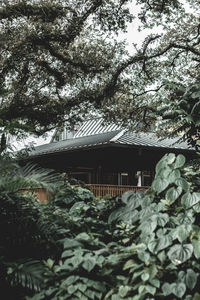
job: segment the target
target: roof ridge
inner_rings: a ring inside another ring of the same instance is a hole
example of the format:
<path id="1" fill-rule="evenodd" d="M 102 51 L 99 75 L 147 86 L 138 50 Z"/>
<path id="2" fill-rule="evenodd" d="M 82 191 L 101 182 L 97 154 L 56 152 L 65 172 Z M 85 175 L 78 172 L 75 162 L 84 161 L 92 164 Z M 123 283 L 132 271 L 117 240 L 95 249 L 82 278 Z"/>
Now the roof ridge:
<path id="1" fill-rule="evenodd" d="M 116 142 L 119 138 L 123 136 L 123 135 L 126 131 L 127 130 L 123 129 L 121 131 L 116 134 L 117 135 L 113 137 L 110 141 L 111 142 Z"/>

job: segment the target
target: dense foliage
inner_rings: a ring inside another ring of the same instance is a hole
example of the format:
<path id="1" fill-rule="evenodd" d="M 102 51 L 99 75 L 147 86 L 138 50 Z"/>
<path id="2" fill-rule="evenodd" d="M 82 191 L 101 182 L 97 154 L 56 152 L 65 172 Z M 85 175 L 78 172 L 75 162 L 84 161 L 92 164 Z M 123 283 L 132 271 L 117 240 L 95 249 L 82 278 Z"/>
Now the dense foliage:
<path id="1" fill-rule="evenodd" d="M 182 113 L 175 120 L 170 114 L 166 115 L 166 110 L 171 114 L 175 103 L 178 109 L 180 101 L 180 88 L 184 96 L 184 100 L 190 107 L 189 112 L 199 107 L 199 67 L 200 55 L 199 46 L 200 36 L 198 12 L 199 8 L 199 0 L 172 1 L 164 0 L 108 0 L 80 0 L 76 1 L 48 0 L 32 0 L 28 1 L 8 0 L 3 0 L 0 12 L 0 25 L 1 29 L 0 40 L 0 82 L 6 91 L 1 98 L 0 117 L 0 126 L 1 132 L 10 132 L 18 135 L 24 132 L 36 133 L 39 135 L 56 126 L 61 126 L 65 120 L 67 125 L 72 125 L 84 118 L 87 113 L 100 111 L 106 119 L 131 126 L 137 125 L 141 121 L 146 129 L 159 120 L 163 125 L 163 118 L 167 121 L 165 130 L 159 129 L 159 134 L 166 134 L 166 129 L 173 128 L 175 132 L 185 129 L 190 131 L 185 136 L 190 143 L 199 139 L 199 118 L 193 120 L 190 115 L 184 122 Z M 148 33 L 141 46 L 137 45 L 128 53 L 124 43 L 117 40 L 117 34 L 126 30 L 128 22 L 133 22 L 134 27 L 138 26 L 138 17 L 140 21 L 139 25 L 142 35 Z M 195 100 L 188 92 L 195 86 L 196 92 Z M 134 9 L 135 4 L 139 5 L 139 9 Z M 130 7 L 133 15 L 129 12 Z M 186 97 L 183 90 L 186 90 Z"/>
<path id="2" fill-rule="evenodd" d="M 58 190 L 54 195 L 54 199 L 47 204 L 41 204 L 32 196 L 9 191 L 8 187 L 1 186 L 0 239 L 1 258 L 0 263 L 3 276 L 1 282 L 2 288 L 9 295 L 8 299 L 26 299 L 32 300 L 49 299 L 106 299 L 117 300 L 128 299 L 132 300 L 175 299 L 196 300 L 200 299 L 200 291 L 198 283 L 200 272 L 200 228 L 199 224 L 200 202 L 199 184 L 200 180 L 200 173 L 196 163 L 192 166 L 185 163 L 184 155 L 167 154 L 159 162 L 156 167 L 156 175 L 150 191 L 146 194 L 142 193 L 127 192 L 120 197 L 108 200 L 95 198 L 90 191 L 80 187 L 72 187 L 60 182 Z"/>

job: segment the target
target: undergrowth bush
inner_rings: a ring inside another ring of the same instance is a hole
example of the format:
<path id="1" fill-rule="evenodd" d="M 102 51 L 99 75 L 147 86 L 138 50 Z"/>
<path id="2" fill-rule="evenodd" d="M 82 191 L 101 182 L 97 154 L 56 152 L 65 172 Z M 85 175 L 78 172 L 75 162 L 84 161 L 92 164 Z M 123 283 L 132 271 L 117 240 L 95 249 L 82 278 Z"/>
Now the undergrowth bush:
<path id="1" fill-rule="evenodd" d="M 93 299 L 130 300 L 176 299 L 193 300 L 200 299 L 199 275 L 200 271 L 200 216 L 200 193 L 198 188 L 199 176 L 199 171 L 187 165 L 183 155 L 167 154 L 159 162 L 156 167 L 156 175 L 148 194 L 128 191 L 119 197 L 108 200 L 95 198 L 90 191 L 79 187 L 64 186 L 59 188 L 52 201 L 44 205 L 29 197 L 16 194 L 0 193 L 1 202 L 5 204 L 4 209 L 0 211 L 1 216 L 5 216 L 3 226 L 0 226 L 2 233 L 8 226 L 14 226 L 19 235 L 11 233 L 11 229 L 1 236 L 0 252 L 1 266 L 5 275 L 4 282 L 5 286 L 14 291 L 20 290 L 20 299 L 35 300 Z M 13 241 L 19 249 L 10 246 L 8 240 L 13 238 L 13 234 L 17 239 Z"/>

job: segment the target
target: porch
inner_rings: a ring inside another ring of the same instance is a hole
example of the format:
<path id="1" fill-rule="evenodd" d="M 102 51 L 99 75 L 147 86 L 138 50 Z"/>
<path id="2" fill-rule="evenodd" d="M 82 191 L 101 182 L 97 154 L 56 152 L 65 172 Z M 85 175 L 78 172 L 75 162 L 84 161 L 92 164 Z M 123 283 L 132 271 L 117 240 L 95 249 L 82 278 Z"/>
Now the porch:
<path id="1" fill-rule="evenodd" d="M 93 192 L 93 194 L 97 197 L 103 197 L 107 195 L 114 197 L 122 194 L 127 191 L 136 191 L 134 192 L 140 191 L 144 191 L 149 189 L 149 186 L 142 186 L 124 185 L 117 185 L 99 184 L 87 184 L 86 186 L 89 190 Z"/>

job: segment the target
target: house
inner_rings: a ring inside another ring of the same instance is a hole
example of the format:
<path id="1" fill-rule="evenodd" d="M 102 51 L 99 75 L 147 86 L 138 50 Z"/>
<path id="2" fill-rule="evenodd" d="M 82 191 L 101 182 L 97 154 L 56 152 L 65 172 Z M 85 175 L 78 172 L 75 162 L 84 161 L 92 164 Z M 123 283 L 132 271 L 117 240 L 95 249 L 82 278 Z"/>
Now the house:
<path id="1" fill-rule="evenodd" d="M 141 188 L 150 185 L 153 179 L 155 166 L 156 164 L 164 154 L 171 152 L 184 154 L 188 160 L 195 157 L 195 153 L 194 149 L 190 149 L 186 143 L 180 142 L 176 139 L 158 139 L 154 133 L 136 133 L 125 130 L 114 124 L 108 125 L 104 123 L 103 119 L 99 118 L 85 121 L 82 125 L 69 132 L 66 129 L 61 132 L 56 132 L 53 137 L 51 142 L 37 147 L 28 155 L 30 160 L 44 167 L 52 168 L 60 172 L 66 172 L 68 176 L 82 181 L 89 185 L 96 193 L 102 195 L 108 193 L 115 194 L 136 187 Z"/>

